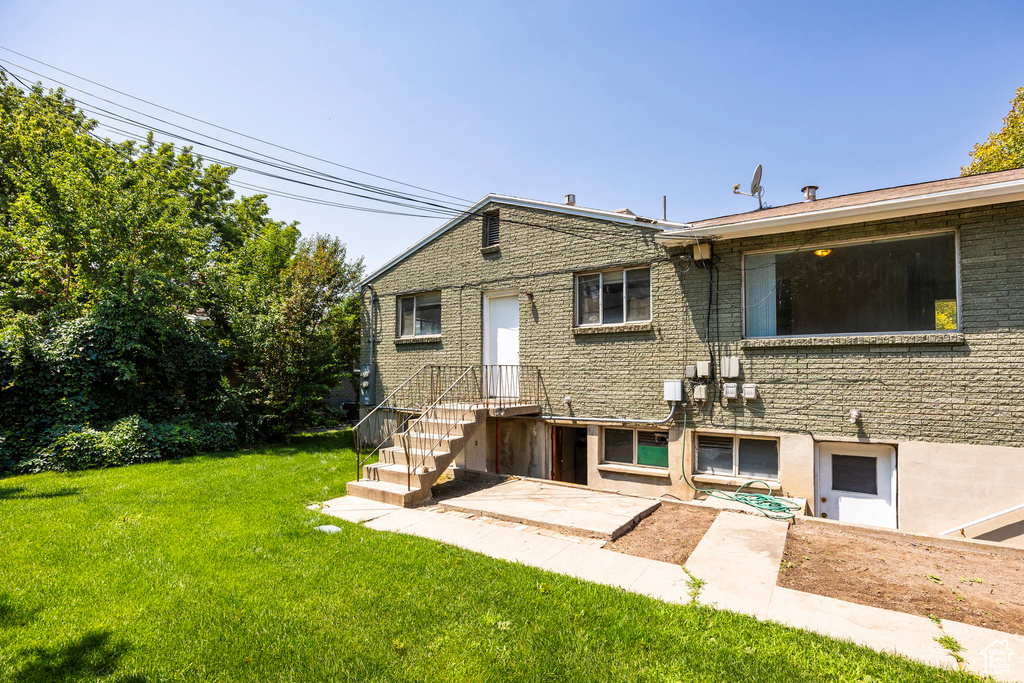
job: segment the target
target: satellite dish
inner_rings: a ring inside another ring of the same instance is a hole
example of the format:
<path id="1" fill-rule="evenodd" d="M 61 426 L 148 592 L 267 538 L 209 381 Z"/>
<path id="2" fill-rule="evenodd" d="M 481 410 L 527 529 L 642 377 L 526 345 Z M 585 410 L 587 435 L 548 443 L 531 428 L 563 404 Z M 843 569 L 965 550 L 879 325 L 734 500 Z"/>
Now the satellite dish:
<path id="1" fill-rule="evenodd" d="M 740 184 L 733 185 L 733 192 L 736 194 L 743 194 L 748 196 L 757 197 L 759 204 L 759 210 L 764 208 L 762 200 L 763 193 L 764 191 L 760 184 L 762 173 L 762 165 L 759 164 L 755 170 L 751 181 L 749 193 L 743 193 L 740 189 Z"/>

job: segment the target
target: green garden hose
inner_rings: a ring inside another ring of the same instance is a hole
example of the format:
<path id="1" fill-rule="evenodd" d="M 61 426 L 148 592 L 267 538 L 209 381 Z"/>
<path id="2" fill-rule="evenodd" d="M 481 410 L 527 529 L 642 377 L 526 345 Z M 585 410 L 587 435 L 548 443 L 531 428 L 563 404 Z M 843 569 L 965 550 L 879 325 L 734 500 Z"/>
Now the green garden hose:
<path id="1" fill-rule="evenodd" d="M 793 519 L 801 506 L 791 501 L 776 497 L 770 494 L 771 487 L 767 482 L 759 480 L 752 480 L 745 483 L 734 492 L 698 488 L 691 483 L 683 467 L 683 477 L 688 486 L 696 492 L 712 497 L 739 503 L 752 507 L 771 519 L 784 520 Z M 755 484 L 760 484 L 766 487 L 770 493 L 744 492 L 744 489 Z M 685 437 L 686 431 L 687 413 L 684 409 L 683 432 Z"/>

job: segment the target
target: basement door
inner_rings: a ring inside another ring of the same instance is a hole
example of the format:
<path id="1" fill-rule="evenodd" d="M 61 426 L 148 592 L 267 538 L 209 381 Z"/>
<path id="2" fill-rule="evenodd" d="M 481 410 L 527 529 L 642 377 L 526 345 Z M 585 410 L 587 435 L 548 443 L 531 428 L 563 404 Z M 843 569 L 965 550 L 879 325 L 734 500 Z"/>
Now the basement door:
<path id="1" fill-rule="evenodd" d="M 483 352 L 485 389 L 489 398 L 519 398 L 519 301 L 518 292 L 496 292 L 484 295 L 484 345 Z"/>
<path id="2" fill-rule="evenodd" d="M 817 480 L 818 510 L 821 517 L 843 522 L 891 528 L 897 528 L 896 493 L 896 455 L 894 447 L 877 444 L 841 443 L 820 443 L 818 447 L 818 476 Z"/>

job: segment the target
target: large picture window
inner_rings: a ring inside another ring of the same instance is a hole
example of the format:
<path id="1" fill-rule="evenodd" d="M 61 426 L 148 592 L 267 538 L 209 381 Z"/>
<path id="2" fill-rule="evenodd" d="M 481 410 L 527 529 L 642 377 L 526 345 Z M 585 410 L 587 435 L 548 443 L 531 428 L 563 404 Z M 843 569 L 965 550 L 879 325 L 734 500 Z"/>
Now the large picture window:
<path id="1" fill-rule="evenodd" d="M 958 329 L 957 247 L 955 232 L 803 248 L 798 250 L 748 254 L 744 258 L 744 300 L 746 337 L 953 331 Z"/>
<path id="2" fill-rule="evenodd" d="M 576 324 L 581 326 L 586 325 L 610 325 L 628 322 L 645 322 L 651 320 L 651 272 L 649 267 L 620 269 L 577 275 L 577 301 Z"/>
<path id="3" fill-rule="evenodd" d="M 668 464 L 668 437 L 667 432 L 611 428 L 604 428 L 604 462 L 667 468 Z"/>
<path id="4" fill-rule="evenodd" d="M 399 337 L 408 337 L 441 334 L 441 292 L 430 292 L 399 298 Z"/>
<path id="5" fill-rule="evenodd" d="M 697 441 L 696 473 L 718 475 L 730 477 L 747 477 L 760 479 L 777 480 L 779 464 L 778 449 L 778 441 L 774 439 L 766 439 L 698 434 Z"/>

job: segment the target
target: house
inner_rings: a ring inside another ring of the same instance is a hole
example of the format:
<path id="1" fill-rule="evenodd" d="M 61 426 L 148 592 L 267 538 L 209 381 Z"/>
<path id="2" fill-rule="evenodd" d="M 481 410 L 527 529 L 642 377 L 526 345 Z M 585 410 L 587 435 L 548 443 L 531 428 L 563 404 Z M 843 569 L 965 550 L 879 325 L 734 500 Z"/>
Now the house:
<path id="1" fill-rule="evenodd" d="M 756 478 L 775 493 L 805 500 L 807 515 L 933 535 L 1024 504 L 1024 257 L 1024 168 L 819 199 L 809 187 L 804 202 L 681 224 L 575 206 L 490 194 L 363 280 L 363 416 L 363 453 L 381 456 L 351 492 L 408 503 L 423 499 L 441 467 L 551 478 L 619 492 L 690 499 L 697 488 L 732 488 Z M 1024 544 L 1024 509 L 967 526 L 964 536 Z"/>

